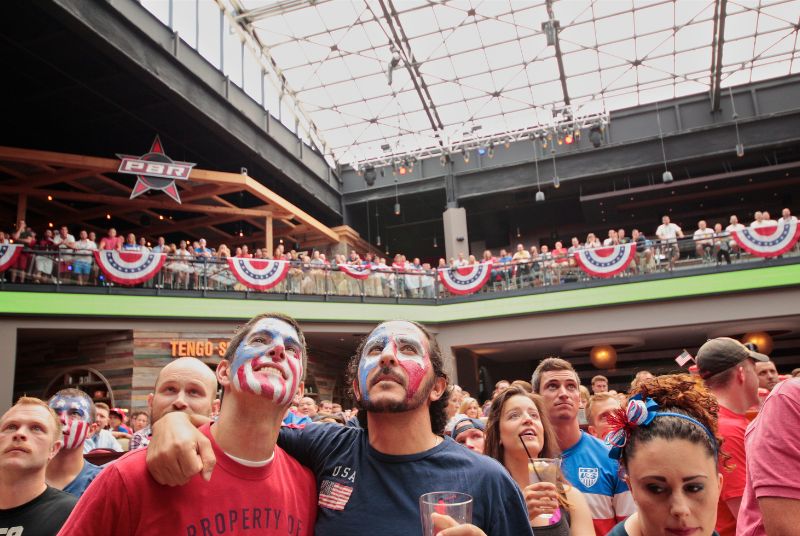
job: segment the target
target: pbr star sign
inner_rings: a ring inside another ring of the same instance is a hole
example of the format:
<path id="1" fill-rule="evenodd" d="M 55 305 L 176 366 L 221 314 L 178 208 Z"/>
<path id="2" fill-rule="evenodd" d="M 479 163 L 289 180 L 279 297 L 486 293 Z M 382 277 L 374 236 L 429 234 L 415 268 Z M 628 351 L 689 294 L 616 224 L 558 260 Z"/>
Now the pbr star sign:
<path id="1" fill-rule="evenodd" d="M 118 171 L 120 173 L 132 174 L 137 176 L 137 181 L 130 196 L 131 200 L 149 190 L 161 190 L 177 202 L 181 203 L 175 180 L 188 180 L 191 171 L 195 163 L 173 161 L 172 159 L 165 155 L 159 136 L 156 135 L 149 152 L 139 157 L 117 154 L 121 161 Z"/>

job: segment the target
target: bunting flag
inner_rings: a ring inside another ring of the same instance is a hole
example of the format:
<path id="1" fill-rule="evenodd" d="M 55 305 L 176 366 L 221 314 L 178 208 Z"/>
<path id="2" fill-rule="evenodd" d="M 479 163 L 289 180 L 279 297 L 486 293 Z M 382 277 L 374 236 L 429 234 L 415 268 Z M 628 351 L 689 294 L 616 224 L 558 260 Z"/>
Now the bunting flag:
<path id="1" fill-rule="evenodd" d="M 575 260 L 584 272 L 591 276 L 606 278 L 611 277 L 625 270 L 633 260 L 636 249 L 635 243 L 631 243 L 605 247 L 584 249 L 577 250 L 575 253 Z"/>
<path id="2" fill-rule="evenodd" d="M 343 273 L 354 279 L 362 280 L 367 279 L 371 272 L 370 267 L 365 265 L 356 265 L 342 264 L 338 265 L 338 269 Z"/>
<path id="3" fill-rule="evenodd" d="M 749 226 L 739 230 L 732 230 L 730 234 L 737 244 L 752 255 L 760 257 L 776 257 L 790 250 L 800 238 L 800 228 L 796 219 L 774 226 L 769 226 L 753 228 Z"/>
<path id="4" fill-rule="evenodd" d="M 0 247 L 0 272 L 5 270 L 14 263 L 24 247 L 24 244 L 2 244 Z"/>
<path id="5" fill-rule="evenodd" d="M 165 254 L 157 253 L 133 251 L 99 250 L 93 252 L 98 265 L 105 276 L 109 281 L 128 286 L 135 285 L 153 279 L 165 262 Z"/>
<path id="6" fill-rule="evenodd" d="M 250 289 L 265 291 L 274 287 L 284 280 L 287 275 L 290 268 L 290 262 L 282 260 L 272 260 L 232 257 L 228 257 L 228 264 L 235 278 L 241 283 Z"/>
<path id="7" fill-rule="evenodd" d="M 474 293 L 482 288 L 490 278 L 491 273 L 492 261 L 464 267 L 439 269 L 439 278 L 442 283 L 451 293 L 462 295 Z"/>

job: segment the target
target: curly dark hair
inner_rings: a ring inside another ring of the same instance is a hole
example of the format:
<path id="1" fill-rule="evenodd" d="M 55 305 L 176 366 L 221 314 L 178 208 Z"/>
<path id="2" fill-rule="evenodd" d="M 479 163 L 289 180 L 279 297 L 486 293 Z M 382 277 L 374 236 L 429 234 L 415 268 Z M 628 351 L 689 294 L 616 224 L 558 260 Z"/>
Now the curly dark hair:
<path id="1" fill-rule="evenodd" d="M 414 326 L 422 332 L 429 341 L 430 358 L 435 378 L 444 378 L 448 385 L 441 397 L 429 405 L 429 410 L 432 433 L 443 436 L 445 426 L 447 422 L 447 408 L 452 391 L 448 377 L 444 370 L 444 361 L 439 347 L 435 337 L 430 331 L 421 324 L 413 321 L 401 320 Z M 360 357 L 369 338 L 370 333 L 361 342 L 347 365 L 347 377 L 348 393 L 359 410 L 357 417 L 362 428 L 367 429 L 367 412 L 362 403 L 355 395 L 353 387 L 358 377 L 358 368 L 360 361 Z M 378 327 L 386 323 L 382 322 Z"/>
<path id="2" fill-rule="evenodd" d="M 631 392 L 631 396 L 639 394 L 645 399 L 652 398 L 659 406 L 660 411 L 676 413 L 692 417 L 704 425 L 715 437 L 716 445 L 712 443 L 705 431 L 690 421 L 677 417 L 668 416 L 655 418 L 647 427 L 635 427 L 622 450 L 621 463 L 627 468 L 627 460 L 634 456 L 638 445 L 659 438 L 670 440 L 682 439 L 703 446 L 711 457 L 717 457 L 722 440 L 718 434 L 718 418 L 719 404 L 700 378 L 685 374 L 674 374 L 655 377 L 640 382 L 635 391 Z"/>

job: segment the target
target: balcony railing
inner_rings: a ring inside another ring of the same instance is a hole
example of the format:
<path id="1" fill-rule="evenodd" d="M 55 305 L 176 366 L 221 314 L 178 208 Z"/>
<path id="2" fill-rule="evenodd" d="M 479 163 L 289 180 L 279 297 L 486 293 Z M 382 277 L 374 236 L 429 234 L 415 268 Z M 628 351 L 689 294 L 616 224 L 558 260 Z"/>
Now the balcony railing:
<path id="1" fill-rule="evenodd" d="M 290 261 L 288 271 L 282 280 L 267 290 L 255 290 L 240 282 L 232 271 L 227 259 L 167 256 L 159 270 L 147 280 L 133 285 L 123 285 L 113 282 L 100 268 L 93 254 L 64 250 L 31 249 L 25 248 L 13 266 L 0 273 L 0 290 L 50 290 L 58 292 L 98 292 L 117 293 L 119 288 L 136 289 L 127 292 L 147 294 L 232 296 L 240 294 L 253 295 L 260 294 L 283 295 L 288 299 L 299 296 L 347 297 L 374 298 L 380 301 L 412 301 L 420 303 L 435 303 L 456 298 L 442 282 L 438 270 L 400 270 L 390 267 L 374 268 L 362 279 L 353 278 L 344 267 L 312 262 Z M 698 248 L 694 240 L 687 238 L 672 244 L 651 243 L 648 249 L 636 252 L 631 263 L 623 270 L 609 278 L 598 278 L 587 273 L 572 254 L 556 256 L 549 253 L 521 262 L 495 262 L 487 267 L 490 273 L 486 282 L 472 295 L 478 299 L 599 285 L 605 282 L 616 283 L 762 267 L 768 264 L 783 264 L 800 262 L 800 253 L 796 245 L 778 258 L 768 259 L 754 256 L 729 246 L 730 265 L 724 255 L 718 257 L 719 241 L 706 248 Z M 470 265 L 446 270 L 466 272 L 471 269 Z"/>

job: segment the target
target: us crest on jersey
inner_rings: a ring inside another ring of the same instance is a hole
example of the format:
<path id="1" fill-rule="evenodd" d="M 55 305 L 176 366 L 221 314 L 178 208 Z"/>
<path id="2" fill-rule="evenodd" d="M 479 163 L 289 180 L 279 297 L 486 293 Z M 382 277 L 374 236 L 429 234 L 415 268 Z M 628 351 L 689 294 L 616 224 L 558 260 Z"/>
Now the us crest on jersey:
<path id="1" fill-rule="evenodd" d="M 588 468 L 580 467 L 579 469 L 578 476 L 581 483 L 586 487 L 592 487 L 597 481 L 599 476 L 599 472 L 598 468 Z"/>

